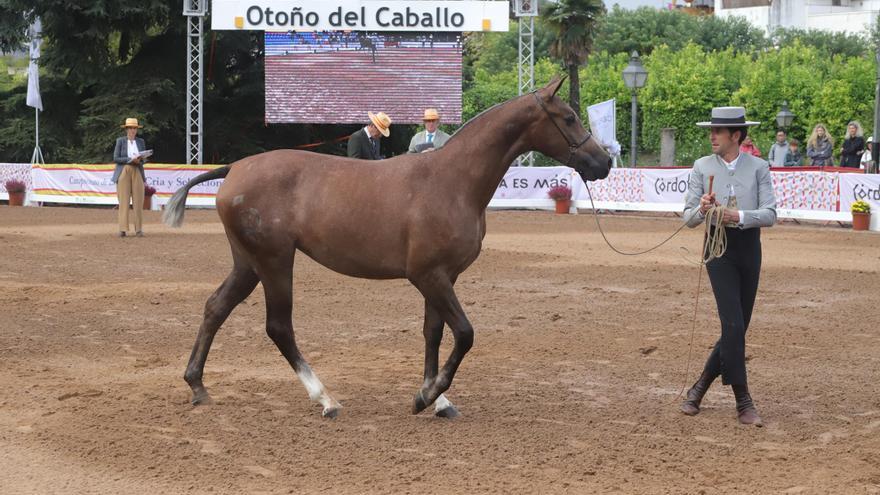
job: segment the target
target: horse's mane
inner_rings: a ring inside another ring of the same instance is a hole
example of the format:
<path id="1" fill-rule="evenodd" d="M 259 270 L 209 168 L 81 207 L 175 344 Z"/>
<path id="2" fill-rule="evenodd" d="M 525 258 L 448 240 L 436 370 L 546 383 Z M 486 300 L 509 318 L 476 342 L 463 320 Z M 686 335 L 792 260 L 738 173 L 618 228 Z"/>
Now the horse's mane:
<path id="1" fill-rule="evenodd" d="M 521 96 L 526 96 L 522 94 L 520 97 L 505 101 L 494 105 L 484 110 L 475 116 L 470 119 L 464 124 L 456 130 L 450 138 L 449 142 L 450 141 L 459 135 L 462 131 L 473 123 L 481 119 L 486 114 L 494 110 L 499 107 L 506 105 L 515 101 L 519 100 Z"/>

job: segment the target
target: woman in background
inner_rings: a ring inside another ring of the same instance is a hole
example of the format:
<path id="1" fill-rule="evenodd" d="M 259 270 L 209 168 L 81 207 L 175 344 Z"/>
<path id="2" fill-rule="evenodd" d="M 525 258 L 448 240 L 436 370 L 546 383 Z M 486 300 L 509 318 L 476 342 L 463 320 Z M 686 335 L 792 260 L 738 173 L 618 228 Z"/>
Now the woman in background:
<path id="1" fill-rule="evenodd" d="M 812 166 L 832 166 L 833 162 L 832 158 L 833 144 L 831 137 L 827 133 L 826 125 L 820 123 L 815 126 L 808 140 L 807 151 L 807 156 L 810 158 Z"/>
<path id="2" fill-rule="evenodd" d="M 846 137 L 842 146 L 841 153 L 841 161 L 840 165 L 843 167 L 855 168 L 859 168 L 862 155 L 865 149 L 865 142 L 861 125 L 858 121 L 853 121 L 848 124 L 847 129 Z"/>
<path id="3" fill-rule="evenodd" d="M 142 226 L 145 176 L 143 165 L 145 159 L 140 156 L 141 152 L 145 150 L 145 141 L 137 136 L 138 129 L 142 127 L 136 118 L 127 118 L 124 124 L 120 126 L 126 130 L 126 137 L 121 137 L 117 139 L 114 152 L 114 161 L 116 165 L 112 179 L 117 185 L 117 193 L 119 206 L 118 219 L 118 237 L 125 237 L 129 222 L 128 215 L 130 202 L 134 212 L 134 221 L 135 235 L 139 237 L 143 236 Z"/>

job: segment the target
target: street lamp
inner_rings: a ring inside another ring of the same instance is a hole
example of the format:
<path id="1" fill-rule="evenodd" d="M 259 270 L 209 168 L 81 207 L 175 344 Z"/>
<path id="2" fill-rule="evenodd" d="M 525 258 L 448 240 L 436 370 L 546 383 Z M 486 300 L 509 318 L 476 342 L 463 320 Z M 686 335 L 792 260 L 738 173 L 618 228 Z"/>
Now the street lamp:
<path id="1" fill-rule="evenodd" d="M 777 123 L 779 127 L 786 131 L 791 124 L 795 116 L 791 111 L 790 113 L 788 106 L 788 102 L 784 101 L 782 104 L 781 110 L 777 113 L 776 118 Z"/>
<path id="2" fill-rule="evenodd" d="M 636 167 L 637 127 L 637 97 L 636 95 L 637 89 L 644 87 L 647 79 L 648 74 L 642 64 L 637 51 L 633 51 L 628 65 L 623 71 L 622 75 L 626 86 L 632 90 L 631 111 L 632 115 L 631 138 L 631 167 Z"/>

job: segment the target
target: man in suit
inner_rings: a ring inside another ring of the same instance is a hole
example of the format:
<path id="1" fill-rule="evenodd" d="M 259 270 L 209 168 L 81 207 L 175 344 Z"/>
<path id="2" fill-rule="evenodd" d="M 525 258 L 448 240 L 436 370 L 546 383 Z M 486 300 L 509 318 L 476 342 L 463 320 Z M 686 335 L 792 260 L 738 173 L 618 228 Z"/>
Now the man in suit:
<path id="1" fill-rule="evenodd" d="M 381 136 L 388 137 L 390 134 L 391 119 L 383 112 L 379 112 L 375 114 L 368 112 L 368 116 L 371 122 L 365 127 L 352 134 L 348 141 L 347 154 L 350 157 L 371 160 L 377 160 L 381 159 L 380 152 L 380 140 Z"/>
<path id="2" fill-rule="evenodd" d="M 448 134 L 438 129 L 440 118 L 439 112 L 435 109 L 431 108 L 425 110 L 423 120 L 426 129 L 413 136 L 408 149 L 409 153 L 425 152 L 442 147 L 447 142 L 450 137 Z"/>
<path id="3" fill-rule="evenodd" d="M 719 107 L 712 110 L 711 121 L 698 123 L 700 127 L 709 128 L 713 154 L 696 160 L 690 175 L 684 215 L 687 225 L 692 228 L 703 223 L 712 207 L 724 206 L 722 226 L 713 225 L 711 229 L 725 228 L 727 238 L 727 249 L 723 255 L 708 262 L 706 266 L 714 293 L 721 325 L 721 336 L 712 350 L 699 379 L 689 391 L 681 409 L 685 415 L 696 415 L 700 410 L 700 403 L 711 384 L 720 374 L 723 385 L 731 385 L 735 396 L 738 421 L 743 424 L 763 425 L 750 395 L 747 380 L 745 361 L 745 335 L 749 325 L 755 300 L 761 267 L 760 227 L 771 227 L 776 222 L 776 205 L 768 162 L 750 154 L 740 152 L 740 146 L 748 133 L 748 127 L 759 124 L 746 120 L 744 107 Z M 710 191 L 710 177 L 715 178 Z"/>
<path id="4" fill-rule="evenodd" d="M 138 130 L 141 126 L 136 118 L 127 118 L 121 127 L 125 129 L 127 136 L 118 138 L 116 142 L 114 153 L 114 161 L 116 165 L 111 181 L 117 184 L 117 192 L 119 207 L 118 217 L 119 237 L 125 237 L 129 222 L 128 216 L 129 210 L 128 206 L 131 201 L 134 214 L 134 221 L 135 235 L 139 237 L 143 236 L 142 226 L 145 176 L 143 165 L 147 158 L 138 156 L 146 149 L 144 139 L 136 137 Z"/>

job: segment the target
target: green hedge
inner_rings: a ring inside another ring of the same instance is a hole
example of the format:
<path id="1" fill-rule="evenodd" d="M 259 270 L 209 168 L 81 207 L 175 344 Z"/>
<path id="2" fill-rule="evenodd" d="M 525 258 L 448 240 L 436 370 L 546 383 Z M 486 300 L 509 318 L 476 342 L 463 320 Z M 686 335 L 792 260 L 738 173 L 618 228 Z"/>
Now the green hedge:
<path id="1" fill-rule="evenodd" d="M 835 141 L 835 154 L 839 153 L 846 125 L 851 120 L 861 121 L 867 135 L 872 129 L 876 62 L 869 56 L 831 56 L 827 51 L 795 41 L 790 46 L 765 50 L 754 54 L 734 50 L 710 51 L 691 41 L 676 49 L 665 46 L 657 47 L 642 60 L 649 73 L 647 85 L 639 91 L 639 152 L 659 153 L 660 129 L 676 128 L 677 164 L 688 165 L 697 157 L 710 152 L 705 131 L 695 127 L 694 122 L 708 119 L 713 106 L 742 105 L 747 108 L 749 118 L 763 123 L 751 132 L 754 141 L 765 154 L 774 139 L 776 130 L 775 116 L 784 100 L 788 100 L 790 109 L 796 116 L 789 135 L 804 142 L 817 121 L 826 124 Z M 627 54 L 602 52 L 593 54 L 581 72 L 582 118 L 586 122 L 586 106 L 612 98 L 617 99 L 617 137 L 628 154 L 630 130 L 630 93 L 623 83 L 621 72 L 628 62 Z M 472 86 L 464 92 L 464 117 L 468 118 L 493 105 L 515 95 L 517 76 L 515 66 L 494 73 L 478 68 Z M 564 72 L 561 66 L 544 57 L 536 62 L 536 85 L 545 84 L 553 76 Z"/>

